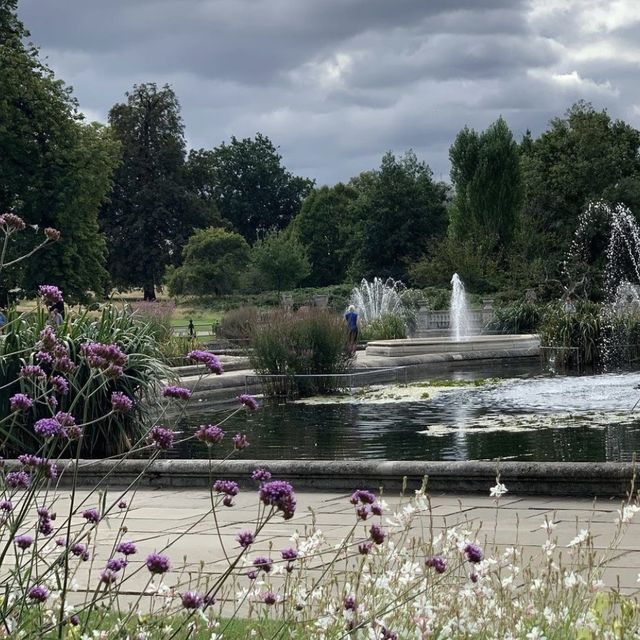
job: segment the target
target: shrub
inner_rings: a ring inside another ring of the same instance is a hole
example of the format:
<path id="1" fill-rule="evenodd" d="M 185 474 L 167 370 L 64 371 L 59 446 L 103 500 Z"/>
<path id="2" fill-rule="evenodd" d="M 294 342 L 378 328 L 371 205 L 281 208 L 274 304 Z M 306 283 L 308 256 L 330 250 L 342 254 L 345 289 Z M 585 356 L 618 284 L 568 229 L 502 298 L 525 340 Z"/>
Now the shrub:
<path id="1" fill-rule="evenodd" d="M 360 335 L 361 339 L 366 341 L 400 339 L 407 337 L 407 328 L 404 316 L 389 313 L 382 316 L 363 326 Z"/>
<path id="2" fill-rule="evenodd" d="M 219 324 L 217 330 L 217 337 L 223 338 L 229 340 L 247 342 L 252 336 L 258 322 L 260 312 L 256 306 L 242 306 L 226 312 Z"/>
<path id="3" fill-rule="evenodd" d="M 296 378 L 295 376 L 306 375 L 339 374 L 346 372 L 351 358 L 347 346 L 345 325 L 341 317 L 326 311 L 313 311 L 309 313 L 292 315 L 281 312 L 273 312 L 264 324 L 258 325 L 251 342 L 252 347 L 251 364 L 258 374 L 284 376 L 278 380 L 267 382 L 265 390 L 274 395 L 293 393 L 301 395 L 310 395 L 314 393 L 325 393 L 336 389 L 340 381 L 333 378 Z"/>
<path id="4" fill-rule="evenodd" d="M 545 307 L 530 302 L 522 301 L 508 305 L 497 307 L 494 312 L 494 317 L 487 328 L 501 333 L 510 334 L 536 333 L 545 315 Z"/>
<path id="5" fill-rule="evenodd" d="M 173 301 L 155 301 L 136 302 L 132 304 L 130 309 L 137 319 L 148 325 L 148 328 L 157 341 L 162 343 L 170 340 L 173 334 L 173 330 L 171 320 L 176 306 Z"/>

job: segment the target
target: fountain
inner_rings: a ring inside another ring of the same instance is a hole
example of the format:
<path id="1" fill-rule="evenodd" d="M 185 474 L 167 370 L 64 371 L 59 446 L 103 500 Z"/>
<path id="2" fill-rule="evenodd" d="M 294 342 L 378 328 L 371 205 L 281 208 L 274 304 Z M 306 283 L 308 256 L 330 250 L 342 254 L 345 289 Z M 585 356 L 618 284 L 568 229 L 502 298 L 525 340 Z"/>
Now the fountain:
<path id="1" fill-rule="evenodd" d="M 360 285 L 353 288 L 349 303 L 357 309 L 361 322 L 365 325 L 382 316 L 390 314 L 404 316 L 405 311 L 402 300 L 402 294 L 407 290 L 403 282 L 390 279 L 384 280 L 376 276 L 371 283 L 363 278 Z"/>
<path id="2" fill-rule="evenodd" d="M 450 319 L 451 337 L 457 342 L 466 339 L 469 334 L 470 324 L 464 285 L 458 274 L 454 273 L 451 280 L 452 288 L 450 308 Z"/>

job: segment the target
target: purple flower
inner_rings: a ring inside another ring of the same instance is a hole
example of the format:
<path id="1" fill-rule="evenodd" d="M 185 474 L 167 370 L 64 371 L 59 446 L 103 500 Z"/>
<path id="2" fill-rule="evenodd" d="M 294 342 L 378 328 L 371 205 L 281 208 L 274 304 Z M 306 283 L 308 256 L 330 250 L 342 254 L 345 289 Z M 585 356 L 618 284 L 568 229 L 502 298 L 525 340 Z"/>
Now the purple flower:
<path id="1" fill-rule="evenodd" d="M 387 628 L 386 626 L 382 625 L 381 630 L 380 640 L 398 640 L 398 634 Z"/>
<path id="2" fill-rule="evenodd" d="M 233 481 L 227 480 L 216 480 L 213 485 L 213 490 L 219 493 L 222 493 L 231 496 L 236 496 L 239 492 L 239 487 L 237 483 Z"/>
<path id="3" fill-rule="evenodd" d="M 117 377 L 121 376 L 123 372 L 123 367 L 128 363 L 128 356 L 124 354 L 118 345 L 114 344 L 106 344 L 94 342 L 87 342 L 81 346 L 81 353 L 87 361 L 90 367 L 101 370 L 109 377 Z"/>
<path id="4" fill-rule="evenodd" d="M 256 570 L 252 570 L 254 569 L 247 571 L 246 576 L 251 580 L 255 580 L 258 578 L 259 574 L 260 573 Z"/>
<path id="5" fill-rule="evenodd" d="M 145 563 L 148 570 L 153 574 L 164 574 L 170 570 L 170 561 L 168 557 L 154 552 L 147 556 Z"/>
<path id="6" fill-rule="evenodd" d="M 263 594 L 262 594 L 261 598 L 264 603 L 269 606 L 273 605 L 277 602 L 277 598 L 276 594 L 270 591 Z"/>
<path id="7" fill-rule="evenodd" d="M 41 518 L 39 521 L 38 528 L 39 532 L 46 536 L 47 536 L 53 533 L 54 527 L 52 520 L 48 518 Z"/>
<path id="8" fill-rule="evenodd" d="M 100 521 L 100 514 L 96 508 L 89 508 L 82 511 L 82 516 L 88 522 L 96 524 Z"/>
<path id="9" fill-rule="evenodd" d="M 37 421 L 34 425 L 33 429 L 35 433 L 44 437 L 54 437 L 62 434 L 63 430 L 62 425 L 54 418 L 44 418 Z"/>
<path id="10" fill-rule="evenodd" d="M 13 505 L 11 501 L 6 499 L 4 499 L 0 501 L 0 510 L 4 511 L 8 513 L 12 511 L 13 511 Z"/>
<path id="11" fill-rule="evenodd" d="M 49 590 L 43 585 L 33 585 L 29 590 L 27 595 L 32 601 L 43 603 L 48 599 L 49 595 Z"/>
<path id="12" fill-rule="evenodd" d="M 223 438 L 225 434 L 221 428 L 215 425 L 201 425 L 195 434 L 196 438 L 209 445 L 219 443 Z"/>
<path id="13" fill-rule="evenodd" d="M 182 400 L 187 401 L 191 397 L 192 393 L 189 389 L 176 386 L 168 386 L 163 389 L 162 394 L 163 397 L 173 398 Z"/>
<path id="14" fill-rule="evenodd" d="M 69 390 L 69 383 L 64 377 L 59 375 L 55 375 L 50 377 L 50 382 L 57 393 L 61 395 L 66 395 Z"/>
<path id="15" fill-rule="evenodd" d="M 253 471 L 251 478 L 255 481 L 259 482 L 263 482 L 267 481 L 271 479 L 272 475 L 269 471 L 263 468 L 258 468 Z"/>
<path id="16" fill-rule="evenodd" d="M 58 470 L 57 466 L 53 461 L 31 454 L 23 454 L 18 457 L 18 459 L 25 467 L 29 467 L 35 470 L 41 470 L 46 478 L 51 479 L 56 479 L 58 475 Z"/>
<path id="17" fill-rule="evenodd" d="M 148 435 L 148 442 L 153 445 L 156 449 L 167 450 L 171 448 L 176 434 L 172 430 L 159 426 L 154 426 L 150 431 Z"/>
<path id="18" fill-rule="evenodd" d="M 360 504 L 356 509 L 356 513 L 359 519 L 364 520 L 368 518 L 371 513 L 371 507 L 367 504 Z"/>
<path id="19" fill-rule="evenodd" d="M 189 591 L 182 594 L 181 598 L 183 607 L 186 609 L 194 610 L 202 607 L 204 603 L 204 597 L 199 593 L 195 591 Z"/>
<path id="20" fill-rule="evenodd" d="M 100 581 L 106 585 L 110 585 L 115 583 L 118 578 L 117 572 L 111 569 L 107 568 L 100 573 Z"/>
<path id="21" fill-rule="evenodd" d="M 372 524 L 370 528 L 370 536 L 374 543 L 379 545 L 383 543 L 386 537 L 386 533 L 384 531 L 380 526 L 376 524 Z"/>
<path id="22" fill-rule="evenodd" d="M 350 502 L 356 506 L 359 502 L 363 504 L 372 504 L 376 502 L 376 498 L 375 494 L 370 491 L 366 490 L 356 490 L 350 498 Z"/>
<path id="23" fill-rule="evenodd" d="M 464 552 L 468 560 L 473 563 L 478 563 L 482 561 L 483 557 L 483 553 L 482 549 L 478 546 L 471 543 L 467 543 L 464 548 Z"/>
<path id="24" fill-rule="evenodd" d="M 470 578 L 471 582 L 475 584 L 476 583 L 479 581 L 479 576 L 476 572 L 472 572 L 474 573 L 471 573 Z"/>
<path id="25" fill-rule="evenodd" d="M 28 395 L 21 393 L 17 393 L 10 398 L 10 408 L 12 412 L 19 411 L 26 411 L 30 409 L 33 405 L 33 401 Z"/>
<path id="26" fill-rule="evenodd" d="M 55 540 L 55 544 L 60 547 L 62 547 L 66 546 L 67 542 L 67 541 L 65 537 L 60 537 Z"/>
<path id="27" fill-rule="evenodd" d="M 106 568 L 107 569 L 112 571 L 117 572 L 123 569 L 127 566 L 128 562 L 127 562 L 126 558 L 112 558 L 107 561 Z"/>
<path id="28" fill-rule="evenodd" d="M 47 325 L 40 333 L 40 339 L 38 343 L 36 343 L 36 349 L 43 350 L 49 352 L 53 352 L 56 347 L 60 345 L 54 329 L 51 325 Z"/>
<path id="29" fill-rule="evenodd" d="M 6 474 L 5 481 L 7 485 L 11 488 L 26 488 L 29 486 L 31 479 L 30 475 L 24 471 L 13 471 Z"/>
<path id="30" fill-rule="evenodd" d="M 72 554 L 77 557 L 83 557 L 87 552 L 87 546 L 82 543 L 75 543 L 69 548 Z"/>
<path id="31" fill-rule="evenodd" d="M 36 509 L 37 514 L 42 520 L 42 518 L 47 519 L 51 518 L 51 513 L 48 507 L 44 506 L 41 506 Z"/>
<path id="32" fill-rule="evenodd" d="M 56 359 L 55 364 L 55 369 L 65 373 L 69 373 L 73 372 L 76 368 L 76 364 L 67 355 L 63 355 Z"/>
<path id="33" fill-rule="evenodd" d="M 24 365 L 20 371 L 20 377 L 25 378 L 42 378 L 46 377 L 44 370 L 38 365 Z"/>
<path id="34" fill-rule="evenodd" d="M 40 285 L 38 289 L 38 295 L 49 305 L 54 305 L 52 304 L 63 302 L 63 296 L 61 290 L 57 287 L 53 285 Z"/>
<path id="35" fill-rule="evenodd" d="M 377 502 L 374 502 L 371 506 L 371 512 L 375 515 L 380 516 L 383 514 L 383 510 L 381 504 Z"/>
<path id="36" fill-rule="evenodd" d="M 122 510 L 127 508 L 127 503 L 125 500 L 121 500 L 118 504 L 118 508 Z"/>
<path id="37" fill-rule="evenodd" d="M 187 354 L 187 359 L 193 362 L 204 364 L 212 373 L 219 375 L 223 373 L 223 367 L 218 357 L 211 352 L 200 350 L 193 350 Z"/>
<path id="38" fill-rule="evenodd" d="M 250 410 L 254 411 L 258 409 L 259 405 L 255 397 L 251 395 L 247 394 L 242 394 L 237 397 L 238 401 L 245 406 Z"/>
<path id="39" fill-rule="evenodd" d="M 432 556 L 426 560 L 426 565 L 433 568 L 437 573 L 441 574 L 445 572 L 447 568 L 447 564 L 446 559 L 441 556 Z"/>
<path id="40" fill-rule="evenodd" d="M 350 610 L 355 611 L 357 607 L 357 605 L 355 597 L 351 595 L 344 597 L 343 604 L 343 608 L 346 610 Z"/>
<path id="41" fill-rule="evenodd" d="M 121 392 L 113 392 L 111 395 L 111 402 L 113 411 L 116 412 L 125 413 L 129 411 L 133 408 L 133 401 L 127 396 Z"/>
<path id="42" fill-rule="evenodd" d="M 373 547 L 373 542 L 369 541 L 361 542 L 358 546 L 358 552 L 362 555 L 368 555 L 372 549 Z"/>
<path id="43" fill-rule="evenodd" d="M 52 410 L 56 410 L 59 405 L 59 403 L 57 399 L 53 395 L 48 397 L 47 398 L 47 402 Z"/>
<path id="44" fill-rule="evenodd" d="M 116 549 L 117 552 L 122 554 L 126 556 L 133 555 L 137 552 L 136 546 L 133 542 L 129 541 L 121 541 L 118 545 Z"/>
<path id="45" fill-rule="evenodd" d="M 290 561 L 296 559 L 298 556 L 298 552 L 296 549 L 289 547 L 291 548 L 286 548 L 281 551 L 281 555 L 283 560 L 288 560 Z"/>
<path id="46" fill-rule="evenodd" d="M 249 446 L 249 442 L 244 434 L 237 433 L 232 439 L 233 444 L 235 450 L 241 450 Z"/>
<path id="47" fill-rule="evenodd" d="M 52 365 L 54 360 L 52 356 L 48 353 L 44 351 L 37 351 L 34 357 L 41 364 L 48 365 Z"/>
<path id="48" fill-rule="evenodd" d="M 253 566 L 259 571 L 261 570 L 268 574 L 272 569 L 273 565 L 273 561 L 269 558 L 264 556 L 257 556 L 253 561 Z"/>
<path id="49" fill-rule="evenodd" d="M 249 547 L 253 543 L 255 539 L 253 533 L 249 531 L 244 531 L 239 533 L 235 536 L 235 540 L 238 542 L 241 547 L 245 549 Z"/>
<path id="50" fill-rule="evenodd" d="M 15 537 L 14 540 L 15 543 L 20 549 L 25 550 L 29 548 L 33 543 L 34 540 L 32 536 L 27 534 L 23 534 Z"/>
<path id="51" fill-rule="evenodd" d="M 294 516 L 296 505 L 296 501 L 292 486 L 288 482 L 276 480 L 264 483 L 260 486 L 259 493 L 260 498 L 263 503 L 268 506 L 272 506 L 281 511 L 285 520 L 289 519 Z"/>

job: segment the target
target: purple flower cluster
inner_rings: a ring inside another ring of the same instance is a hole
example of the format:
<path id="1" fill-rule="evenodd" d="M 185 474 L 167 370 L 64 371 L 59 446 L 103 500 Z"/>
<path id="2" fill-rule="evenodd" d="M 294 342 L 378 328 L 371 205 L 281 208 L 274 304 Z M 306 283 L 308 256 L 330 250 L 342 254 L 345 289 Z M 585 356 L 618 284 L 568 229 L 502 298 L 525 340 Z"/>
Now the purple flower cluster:
<path id="1" fill-rule="evenodd" d="M 0 501 L 0 510 L 1 510 L 7 513 L 13 511 L 13 505 L 11 501 L 7 499 L 4 499 Z"/>
<path id="2" fill-rule="evenodd" d="M 100 516 L 99 511 L 95 508 L 89 508 L 82 511 L 82 516 L 86 521 L 90 523 L 97 524 L 100 520 Z"/>
<path id="3" fill-rule="evenodd" d="M 43 300 L 47 305 L 52 305 L 58 303 L 63 302 L 63 295 L 60 289 L 57 286 L 44 284 L 39 286 L 38 290 L 38 294 Z"/>
<path id="4" fill-rule="evenodd" d="M 41 470 L 46 478 L 51 479 L 56 479 L 58 475 L 58 469 L 56 464 L 51 460 L 31 454 L 23 454 L 18 457 L 19 462 L 25 466 L 34 470 Z"/>
<path id="5" fill-rule="evenodd" d="M 228 507 L 233 506 L 233 497 L 239 493 L 239 487 L 236 482 L 228 480 L 216 480 L 213 485 L 213 490 L 224 495 L 223 504 Z"/>
<path id="6" fill-rule="evenodd" d="M 255 397 L 251 395 L 247 394 L 242 394 L 237 397 L 238 401 L 245 406 L 250 410 L 254 411 L 258 409 L 259 405 Z"/>
<path id="7" fill-rule="evenodd" d="M 80 558 L 84 561 L 88 560 L 90 556 L 86 545 L 80 542 L 73 544 L 70 548 L 70 552 L 75 556 Z"/>
<path id="8" fill-rule="evenodd" d="M 182 606 L 186 609 L 191 610 L 195 610 L 200 608 L 203 606 L 205 598 L 199 593 L 195 591 L 189 591 L 182 594 L 181 598 L 182 602 Z"/>
<path id="9" fill-rule="evenodd" d="M 38 529 L 41 534 L 47 536 L 52 534 L 54 529 L 53 520 L 56 514 L 52 515 L 47 507 L 40 507 L 37 511 L 39 519 L 38 524 Z"/>
<path id="10" fill-rule="evenodd" d="M 347 610 L 355 611 L 357 607 L 356 599 L 353 595 L 349 595 L 344 598 L 343 603 L 343 607 L 346 611 Z"/>
<path id="11" fill-rule="evenodd" d="M 242 548 L 246 549 L 254 542 L 255 538 L 253 533 L 249 531 L 245 531 L 238 533 L 235 537 L 235 539 L 239 544 Z"/>
<path id="12" fill-rule="evenodd" d="M 296 549 L 289 547 L 291 548 L 286 548 L 281 551 L 281 556 L 283 560 L 287 560 L 289 561 L 294 560 L 298 558 L 298 552 Z"/>
<path id="13" fill-rule="evenodd" d="M 13 471 L 6 474 L 5 479 L 6 485 L 11 488 L 15 489 L 20 488 L 26 488 L 30 485 L 31 479 L 30 475 L 24 471 Z"/>
<path id="14" fill-rule="evenodd" d="M 126 541 L 122 540 L 118 545 L 116 549 L 117 553 L 121 553 L 126 556 L 133 555 L 137 552 L 136 545 L 130 541 Z"/>
<path id="15" fill-rule="evenodd" d="M 262 594 L 261 598 L 264 603 L 265 604 L 269 606 L 274 605 L 277 601 L 277 597 L 275 593 L 270 591 L 269 591 Z"/>
<path id="16" fill-rule="evenodd" d="M 262 571 L 266 573 L 270 573 L 273 567 L 273 563 L 272 559 L 265 556 L 257 556 L 253 561 L 253 565 L 258 571 Z"/>
<path id="17" fill-rule="evenodd" d="M 129 411 L 133 408 L 133 401 L 127 396 L 124 393 L 115 391 L 111 395 L 111 403 L 113 411 L 119 413 L 125 413 Z"/>
<path id="18" fill-rule="evenodd" d="M 218 357 L 211 352 L 200 350 L 192 350 L 187 355 L 187 359 L 193 362 L 203 364 L 209 369 L 209 371 L 218 375 L 223 374 L 223 367 Z"/>
<path id="19" fill-rule="evenodd" d="M 272 506 L 281 511 L 284 519 L 289 519 L 294 516 L 296 505 L 296 501 L 292 486 L 288 482 L 277 480 L 263 483 L 259 489 L 259 496 L 262 502 L 268 506 Z"/>
<path id="20" fill-rule="evenodd" d="M 145 564 L 148 570 L 153 574 L 164 574 L 170 570 L 170 561 L 168 557 L 157 553 L 153 552 L 146 557 Z"/>
<path id="21" fill-rule="evenodd" d="M 40 339 L 35 346 L 37 352 L 36 356 L 41 362 L 46 363 L 54 369 L 64 373 L 69 373 L 75 370 L 76 366 L 69 356 L 68 348 L 56 337 L 54 328 L 50 326 L 46 326 L 40 333 Z M 64 389 L 66 381 L 62 382 L 52 379 L 52 383 L 59 393 L 66 393 Z M 55 387 L 61 385 L 59 389 Z"/>
<path id="22" fill-rule="evenodd" d="M 386 533 L 380 526 L 376 524 L 372 524 L 370 528 L 370 536 L 374 543 L 379 545 L 383 543 L 386 537 Z"/>
<path id="23" fill-rule="evenodd" d="M 464 552 L 469 562 L 474 563 L 478 563 L 482 561 L 483 557 L 483 551 L 479 546 L 472 543 L 467 543 L 464 548 Z"/>
<path id="24" fill-rule="evenodd" d="M 21 393 L 17 393 L 10 398 L 10 408 L 12 412 L 19 411 L 26 411 L 30 409 L 33 405 L 33 401 L 28 395 Z"/>
<path id="25" fill-rule="evenodd" d="M 170 429 L 157 425 L 150 430 L 147 438 L 148 442 L 154 446 L 154 448 L 162 450 L 169 450 L 173 444 L 175 437 L 175 433 Z"/>
<path id="26" fill-rule="evenodd" d="M 107 585 L 111 585 L 115 583 L 118 579 L 118 575 L 116 571 L 111 569 L 107 568 L 100 573 L 100 580 L 103 584 Z"/>
<path id="27" fill-rule="evenodd" d="M 232 439 L 233 445 L 235 450 L 242 450 L 248 447 L 250 443 L 249 442 L 244 434 L 237 433 Z"/>
<path id="28" fill-rule="evenodd" d="M 48 598 L 50 593 L 48 589 L 43 585 L 33 585 L 29 590 L 27 595 L 32 601 L 41 603 L 45 602 Z"/>
<path id="29" fill-rule="evenodd" d="M 107 377 L 116 378 L 122 376 L 124 367 L 127 363 L 128 359 L 127 355 L 123 353 L 119 346 L 115 344 L 106 344 L 94 342 L 87 342 L 81 346 L 81 352 L 91 368 L 102 370 Z"/>
<path id="30" fill-rule="evenodd" d="M 63 431 L 62 425 L 54 418 L 44 418 L 37 421 L 34 425 L 33 429 L 36 434 L 47 438 L 62 435 Z"/>
<path id="31" fill-rule="evenodd" d="M 373 547 L 373 542 L 371 541 L 364 541 L 358 545 L 358 552 L 362 555 L 368 555 L 371 551 Z"/>
<path id="32" fill-rule="evenodd" d="M 437 573 L 441 574 L 445 572 L 447 568 L 447 564 L 446 559 L 441 556 L 432 556 L 426 560 L 426 565 L 433 568 Z"/>
<path id="33" fill-rule="evenodd" d="M 262 468 L 258 468 L 253 471 L 251 477 L 253 480 L 260 483 L 268 481 L 271 479 L 272 475 L 267 469 Z"/>
<path id="34" fill-rule="evenodd" d="M 350 496 L 350 503 L 356 506 L 356 514 L 359 519 L 366 520 L 371 514 L 376 515 L 382 515 L 382 507 L 378 501 L 376 496 L 373 492 L 366 490 L 357 490 Z"/>
<path id="35" fill-rule="evenodd" d="M 189 389 L 171 385 L 164 388 L 162 392 L 162 396 L 165 397 L 178 399 L 186 401 L 190 399 L 192 393 Z"/>
<path id="36" fill-rule="evenodd" d="M 68 394 L 69 388 L 69 384 L 65 377 L 59 375 L 55 375 L 50 377 L 49 381 L 53 388 L 55 392 L 60 395 L 64 395 Z"/>
<path id="37" fill-rule="evenodd" d="M 223 438 L 225 434 L 223 430 L 219 426 L 213 425 L 201 425 L 195 434 L 196 438 L 201 441 L 204 442 L 208 445 L 219 443 Z"/>
<path id="38" fill-rule="evenodd" d="M 24 365 L 20 370 L 19 374 L 21 378 L 32 378 L 37 379 L 46 377 L 46 374 L 42 368 L 38 365 Z"/>
<path id="39" fill-rule="evenodd" d="M 126 558 L 110 558 L 107 562 L 106 569 L 117 572 L 123 569 L 127 566 L 128 562 Z"/>
<path id="40" fill-rule="evenodd" d="M 0 216 L 0 226 L 6 227 L 10 231 L 20 231 L 26 229 L 26 224 L 23 219 L 19 216 L 15 214 L 11 213 L 5 213 Z"/>
<path id="41" fill-rule="evenodd" d="M 27 534 L 23 534 L 15 537 L 13 542 L 22 550 L 26 550 L 32 545 L 34 540 L 32 536 Z"/>

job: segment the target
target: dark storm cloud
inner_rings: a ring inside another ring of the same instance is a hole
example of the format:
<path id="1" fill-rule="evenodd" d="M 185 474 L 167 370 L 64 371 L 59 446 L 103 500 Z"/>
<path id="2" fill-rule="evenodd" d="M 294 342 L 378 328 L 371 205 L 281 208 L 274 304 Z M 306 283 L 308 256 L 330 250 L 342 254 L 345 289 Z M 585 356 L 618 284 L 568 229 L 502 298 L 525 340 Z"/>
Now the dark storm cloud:
<path id="1" fill-rule="evenodd" d="M 109 107 L 137 82 L 171 83 L 181 100 L 188 141 L 193 146 L 215 146 L 231 135 L 250 136 L 262 130 L 279 145 L 288 167 L 326 183 L 345 179 L 376 164 L 387 149 L 401 153 L 411 146 L 433 167 L 436 177 L 448 177 L 447 151 L 458 130 L 466 124 L 481 129 L 503 114 L 518 136 L 528 128 L 538 132 L 576 100 L 584 98 L 638 125 L 640 94 L 634 83 L 640 61 L 640 16 L 634 0 L 617 0 L 609 11 L 595 0 L 21 0 L 20 14 L 57 75 L 72 85 L 87 117 L 105 120 Z"/>

